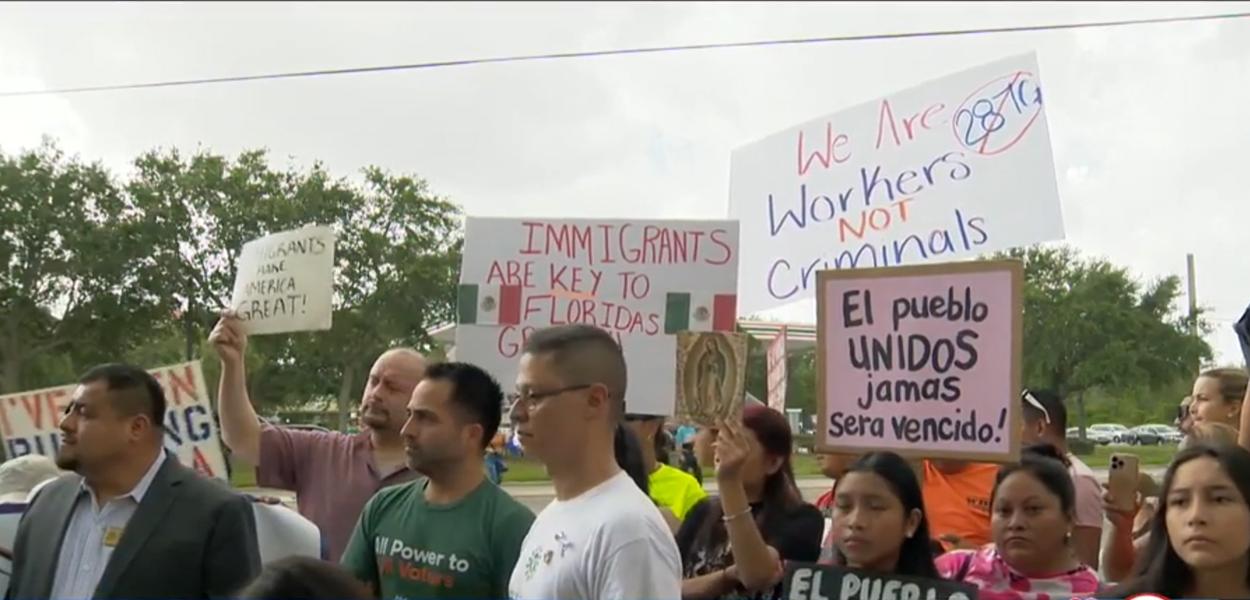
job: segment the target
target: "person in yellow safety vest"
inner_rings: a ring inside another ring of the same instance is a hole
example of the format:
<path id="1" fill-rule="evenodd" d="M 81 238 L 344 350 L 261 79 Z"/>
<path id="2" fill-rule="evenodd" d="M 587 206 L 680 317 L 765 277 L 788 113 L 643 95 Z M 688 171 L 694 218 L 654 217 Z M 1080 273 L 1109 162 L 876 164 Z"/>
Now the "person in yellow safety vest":
<path id="1" fill-rule="evenodd" d="M 678 521 L 683 520 L 687 512 L 697 503 L 707 497 L 707 493 L 695 478 L 687 472 L 659 461 L 657 457 L 657 446 L 663 442 L 664 416 L 625 414 L 625 423 L 635 434 L 641 442 L 645 467 L 649 476 L 649 495 L 659 505 L 670 510 Z"/>

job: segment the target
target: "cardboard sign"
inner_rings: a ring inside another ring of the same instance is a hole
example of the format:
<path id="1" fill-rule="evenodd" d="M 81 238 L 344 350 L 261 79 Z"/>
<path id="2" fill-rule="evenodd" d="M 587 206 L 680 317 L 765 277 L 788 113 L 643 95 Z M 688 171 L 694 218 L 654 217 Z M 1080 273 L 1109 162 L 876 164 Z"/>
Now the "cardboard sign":
<path id="1" fill-rule="evenodd" d="M 609 331 L 622 346 L 628 367 L 627 410 L 632 413 L 671 416 L 675 409 L 677 333 L 684 331 L 732 331 L 736 328 L 737 223 L 732 221 L 662 221 L 478 218 L 466 219 L 455 344 L 458 359 L 474 363 L 489 371 L 506 387 L 512 387 L 525 340 L 536 329 L 571 323 L 591 324 Z"/>
<path id="2" fill-rule="evenodd" d="M 335 237 L 331 227 L 314 226 L 274 234 L 246 243 L 241 250 L 231 306 L 236 312 L 246 332 L 253 335 L 330 329 L 332 325 L 333 274 Z"/>
<path id="3" fill-rule="evenodd" d="M 820 420 L 818 448 L 824 451 L 855 453 L 888 449 L 910 457 L 966 459 L 1000 462 L 1018 459 L 1021 415 L 1019 401 L 1022 343 L 1022 265 L 1017 261 L 980 261 L 963 263 L 849 271 L 823 271 L 818 274 L 818 401 Z"/>
<path id="4" fill-rule="evenodd" d="M 676 417 L 679 422 L 710 425 L 741 415 L 744 401 L 748 345 L 745 334 L 713 332 L 680 332 L 677 337 L 676 362 Z"/>
<path id="5" fill-rule="evenodd" d="M 178 458 L 183 465 L 194 468 L 205 476 L 227 480 L 227 473 L 220 443 L 218 422 L 210 402 L 199 360 L 155 369 L 149 371 L 162 386 L 166 398 L 165 447 Z M 3 436 L 7 457 L 11 459 L 30 454 L 37 454 L 55 457 L 59 449 L 61 438 L 59 423 L 78 385 L 72 384 L 57 387 L 0 396 L 0 432 Z"/>
<path id="6" fill-rule="evenodd" d="M 742 222 L 741 307 L 744 315 L 812 298 L 816 271 L 942 262 L 1064 237 L 1039 69 L 1033 54 L 1009 58 L 947 76 L 798 125 L 736 150 L 731 159 L 730 214 Z"/>
<path id="7" fill-rule="evenodd" d="M 945 580 L 873 573 L 843 567 L 787 562 L 783 586 L 782 598 L 789 600 L 977 600 L 978 592 L 975 586 Z"/>
<path id="8" fill-rule="evenodd" d="M 788 375 L 787 368 L 787 332 L 784 325 L 781 330 L 769 345 L 766 352 L 768 406 L 773 409 L 785 414 L 785 407 Z"/>

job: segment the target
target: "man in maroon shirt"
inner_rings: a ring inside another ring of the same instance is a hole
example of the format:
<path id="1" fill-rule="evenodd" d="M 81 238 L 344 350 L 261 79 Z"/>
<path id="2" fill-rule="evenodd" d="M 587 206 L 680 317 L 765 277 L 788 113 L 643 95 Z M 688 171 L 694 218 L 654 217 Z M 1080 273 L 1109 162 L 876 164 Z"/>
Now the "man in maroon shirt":
<path id="1" fill-rule="evenodd" d="M 217 400 L 223 441 L 236 456 L 257 467 L 258 485 L 296 491 L 299 512 L 320 527 L 330 560 L 338 562 L 366 502 L 382 487 L 409 481 L 417 475 L 405 465 L 406 453 L 400 432 L 407 418 L 407 405 L 413 391 L 424 375 L 426 360 L 416 351 L 404 348 L 388 350 L 375 361 L 366 381 L 360 407 L 363 431 L 355 436 L 336 432 L 301 431 L 260 423 L 247 391 L 244 357 L 247 340 L 240 321 L 229 312 L 222 316 L 209 338 L 223 364 Z"/>

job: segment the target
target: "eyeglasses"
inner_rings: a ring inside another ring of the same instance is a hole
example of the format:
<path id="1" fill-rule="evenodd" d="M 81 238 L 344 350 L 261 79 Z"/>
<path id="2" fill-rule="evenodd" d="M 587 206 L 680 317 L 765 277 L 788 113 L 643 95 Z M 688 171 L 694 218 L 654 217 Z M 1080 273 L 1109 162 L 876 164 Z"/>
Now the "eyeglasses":
<path id="1" fill-rule="evenodd" d="M 573 391 L 577 391 L 593 387 L 594 384 L 577 384 L 554 390 L 542 392 L 537 392 L 528 389 L 522 392 L 511 393 L 505 396 L 510 406 L 522 401 L 529 407 L 535 406 L 549 398 Z"/>
<path id="2" fill-rule="evenodd" d="M 1021 397 L 1027 404 L 1040 411 L 1043 415 L 1044 420 L 1048 425 L 1052 422 L 1048 411 L 1042 404 L 1030 391 L 1026 389 L 1022 392 Z"/>

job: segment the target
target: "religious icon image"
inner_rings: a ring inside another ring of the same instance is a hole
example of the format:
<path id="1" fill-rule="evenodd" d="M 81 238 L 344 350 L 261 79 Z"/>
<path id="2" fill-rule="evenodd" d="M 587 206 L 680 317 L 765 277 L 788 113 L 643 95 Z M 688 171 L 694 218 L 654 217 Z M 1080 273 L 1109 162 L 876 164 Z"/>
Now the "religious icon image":
<path id="1" fill-rule="evenodd" d="M 717 332 L 679 332 L 677 336 L 676 369 L 676 420 L 702 424 L 713 424 L 719 419 L 733 418 L 741 413 L 744 397 L 747 354 L 747 340 L 744 334 Z"/>

